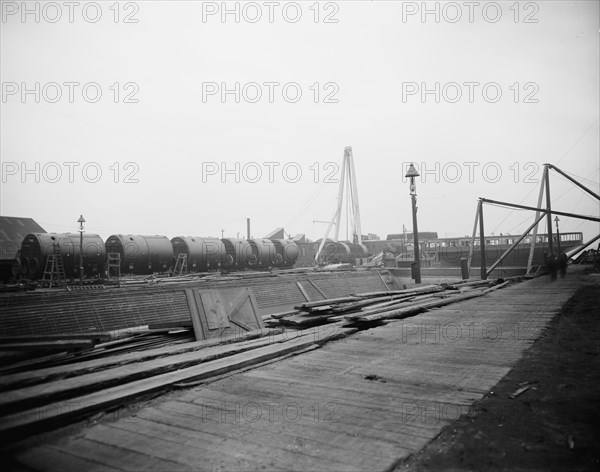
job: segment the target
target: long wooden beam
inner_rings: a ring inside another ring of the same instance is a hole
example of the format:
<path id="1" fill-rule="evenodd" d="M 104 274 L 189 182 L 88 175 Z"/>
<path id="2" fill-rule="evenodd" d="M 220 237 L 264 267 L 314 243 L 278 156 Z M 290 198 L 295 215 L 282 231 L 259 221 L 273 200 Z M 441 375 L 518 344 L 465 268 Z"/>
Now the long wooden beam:
<path id="1" fill-rule="evenodd" d="M 528 210 L 541 212 L 545 214 L 548 213 L 564 216 L 587 220 L 591 221 L 600 222 L 600 218 L 596 217 L 588 216 L 584 215 L 580 215 L 572 213 L 553 210 L 548 210 L 543 208 L 539 208 L 521 205 L 498 201 L 484 198 L 480 198 L 479 200 L 485 203 L 493 204 L 510 207 Z"/>
<path id="2" fill-rule="evenodd" d="M 551 164 L 546 164 L 544 165 L 549 167 L 549 168 L 553 169 L 562 175 L 576 185 L 597 199 L 600 200 L 600 195 L 597 194 L 580 183 L 573 178 L 568 175 L 557 167 Z"/>
<path id="3" fill-rule="evenodd" d="M 485 239 L 484 228 L 483 205 L 483 201 L 481 198 L 478 204 L 479 218 L 480 240 L 481 261 L 480 274 L 482 280 L 486 280 L 487 276 L 486 266 L 485 251 Z"/>
<path id="4" fill-rule="evenodd" d="M 521 242 L 527 235 L 544 217 L 543 213 L 542 215 L 539 215 L 532 225 L 503 253 L 498 260 L 497 260 L 492 264 L 487 272 L 488 277 L 496 266 L 500 264 L 505 257 Z"/>
<path id="5" fill-rule="evenodd" d="M 553 253 L 553 245 L 552 224 L 551 201 L 550 190 L 549 171 L 549 167 L 547 164 L 544 171 L 546 175 L 545 183 L 546 189 L 546 206 L 547 214 L 546 212 L 547 220 L 547 224 L 548 246 L 548 252 L 552 257 Z"/>

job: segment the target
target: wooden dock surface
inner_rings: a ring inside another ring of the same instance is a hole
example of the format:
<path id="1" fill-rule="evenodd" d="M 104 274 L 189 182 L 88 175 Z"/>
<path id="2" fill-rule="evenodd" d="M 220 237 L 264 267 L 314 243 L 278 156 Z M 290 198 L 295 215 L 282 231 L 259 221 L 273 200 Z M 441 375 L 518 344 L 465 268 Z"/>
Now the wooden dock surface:
<path id="1" fill-rule="evenodd" d="M 91 470 L 329 470 L 333 471 L 366 470 L 389 470 L 402 459 L 418 451 L 439 434 L 442 428 L 463 414 L 504 376 L 540 334 L 545 325 L 586 280 L 584 275 L 571 274 L 566 278 L 551 282 L 548 277 L 536 278 L 486 295 L 364 331 L 298 355 L 160 398 L 139 407 L 134 415 L 104 421 L 40 441 L 29 441 L 11 451 L 12 463 L 18 468 L 44 471 Z"/>

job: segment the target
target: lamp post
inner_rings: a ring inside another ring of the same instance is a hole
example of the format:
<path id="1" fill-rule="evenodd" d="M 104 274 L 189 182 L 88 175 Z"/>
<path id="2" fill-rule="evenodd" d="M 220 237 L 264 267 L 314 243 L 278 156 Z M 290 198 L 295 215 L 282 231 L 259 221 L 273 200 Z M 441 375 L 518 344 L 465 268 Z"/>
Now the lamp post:
<path id="1" fill-rule="evenodd" d="M 411 163 L 405 177 L 410 179 L 410 193 L 412 204 L 413 231 L 415 267 L 414 278 L 416 284 L 421 284 L 420 265 L 419 246 L 418 237 L 417 216 L 416 195 L 416 189 L 415 178 L 420 175 L 416 170 L 413 163 Z"/>
<path id="2" fill-rule="evenodd" d="M 85 221 L 86 221 L 82 215 L 80 215 L 79 219 L 76 221 L 79 223 L 80 241 L 79 267 L 79 273 L 80 285 L 83 285 L 83 273 L 84 269 L 83 264 L 83 237 L 84 225 Z"/>
<path id="3" fill-rule="evenodd" d="M 557 239 L 558 253 L 559 257 L 561 253 L 560 240 L 559 225 L 559 221 L 560 221 L 558 216 L 556 216 L 554 220 L 556 225 Z"/>

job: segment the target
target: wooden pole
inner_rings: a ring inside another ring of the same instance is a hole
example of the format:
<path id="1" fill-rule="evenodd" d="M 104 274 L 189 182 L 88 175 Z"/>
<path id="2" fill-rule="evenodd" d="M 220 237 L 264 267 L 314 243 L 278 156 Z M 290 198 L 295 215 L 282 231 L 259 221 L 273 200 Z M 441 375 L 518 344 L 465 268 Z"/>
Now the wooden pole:
<path id="1" fill-rule="evenodd" d="M 537 223 L 534 227 L 528 260 L 527 269 L 527 274 L 531 271 L 533 260 L 537 235 L 538 226 Z M 543 172 L 537 204 L 537 208 L 541 208 L 543 196 L 544 195 L 545 181 L 547 175 L 546 172 Z M 539 209 L 536 213 L 535 220 L 538 220 L 540 213 Z"/>
<path id="2" fill-rule="evenodd" d="M 413 227 L 414 256 L 416 265 L 415 276 L 415 284 L 421 284 L 420 263 L 419 242 L 418 238 L 417 215 L 416 194 L 411 195 L 412 205 Z M 414 176 L 412 179 L 414 180 Z"/>
<path id="3" fill-rule="evenodd" d="M 471 241 L 469 250 L 468 263 L 468 265 L 467 263 L 469 275 L 471 273 L 470 272 L 474 250 L 476 235 L 478 223 L 479 213 L 479 205 L 477 206 L 473 229 Z"/>
<path id="4" fill-rule="evenodd" d="M 545 179 L 546 193 L 546 198 L 547 220 L 547 226 L 548 248 L 548 253 L 551 257 L 553 254 L 553 246 L 552 223 L 551 202 L 549 181 L 548 166 L 546 163 L 545 167 L 546 181 Z"/>
<path id="5" fill-rule="evenodd" d="M 481 266 L 480 271 L 482 280 L 486 280 L 487 278 L 486 262 L 485 257 L 485 238 L 484 231 L 483 208 L 483 202 L 480 198 L 479 205 L 479 223 L 480 237 L 481 259 Z"/>

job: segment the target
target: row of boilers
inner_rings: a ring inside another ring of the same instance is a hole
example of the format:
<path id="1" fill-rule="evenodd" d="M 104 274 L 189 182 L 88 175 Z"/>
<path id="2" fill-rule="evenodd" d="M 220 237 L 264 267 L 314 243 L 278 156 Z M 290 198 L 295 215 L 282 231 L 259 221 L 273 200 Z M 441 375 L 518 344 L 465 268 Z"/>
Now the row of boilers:
<path id="1" fill-rule="evenodd" d="M 104 274 L 106 258 L 110 254 L 119 254 L 121 274 L 142 275 L 167 272 L 172 269 L 179 255 L 185 253 L 188 272 L 204 272 L 222 269 L 229 270 L 258 269 L 272 267 L 292 267 L 299 256 L 299 249 L 295 242 L 284 240 L 256 239 L 226 239 L 191 237 L 176 237 L 171 240 L 164 236 L 126 235 L 121 234 L 111 235 L 104 243 L 98 234 L 83 233 L 83 259 L 84 275 L 92 277 Z M 33 233 L 26 236 L 21 246 L 21 264 L 23 276 L 32 279 L 42 278 L 47 258 L 58 248 L 63 260 L 66 277 L 78 277 L 80 239 L 80 234 Z"/>

